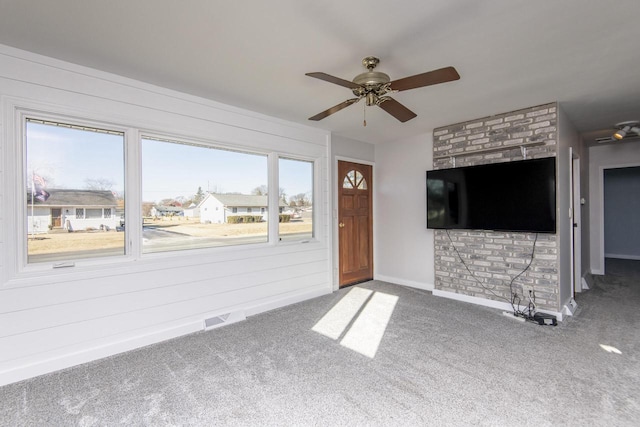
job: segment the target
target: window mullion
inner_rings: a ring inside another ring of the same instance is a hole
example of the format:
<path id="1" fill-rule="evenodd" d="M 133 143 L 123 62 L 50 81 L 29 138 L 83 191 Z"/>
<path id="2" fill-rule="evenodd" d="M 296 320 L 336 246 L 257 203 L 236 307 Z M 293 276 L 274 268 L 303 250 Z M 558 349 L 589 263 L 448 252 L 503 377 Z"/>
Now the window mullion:
<path id="1" fill-rule="evenodd" d="M 141 164 L 141 133 L 136 129 L 131 128 L 126 131 L 125 144 L 125 221 L 126 255 L 137 259 L 141 256 L 142 248 L 142 227 L 143 223 L 142 210 L 142 195 Z"/>
<path id="2" fill-rule="evenodd" d="M 268 199 L 269 219 L 268 227 L 269 244 L 276 244 L 280 241 L 279 236 L 279 158 L 277 153 L 270 153 L 268 159 Z"/>

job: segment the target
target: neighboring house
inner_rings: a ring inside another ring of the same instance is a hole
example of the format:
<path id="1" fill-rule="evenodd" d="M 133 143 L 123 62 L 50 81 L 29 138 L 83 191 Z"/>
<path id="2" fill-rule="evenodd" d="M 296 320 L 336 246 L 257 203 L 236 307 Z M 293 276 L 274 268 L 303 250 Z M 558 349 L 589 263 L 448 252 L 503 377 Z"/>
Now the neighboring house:
<path id="1" fill-rule="evenodd" d="M 264 195 L 221 194 L 208 193 L 198 206 L 200 214 L 200 223 L 226 223 L 229 216 L 246 215 L 261 215 L 265 222 L 268 216 L 268 196 Z M 279 212 L 283 211 L 287 204 L 280 200 Z"/>
<path id="2" fill-rule="evenodd" d="M 188 207 L 184 209 L 184 213 L 183 213 L 185 218 L 196 218 L 200 217 L 200 209 L 196 204 L 192 203 Z"/>
<path id="3" fill-rule="evenodd" d="M 116 212 L 118 204 L 112 192 L 108 191 L 65 189 L 46 189 L 46 197 L 32 197 L 31 192 L 27 192 L 27 205 L 28 233 L 45 233 L 53 229 L 66 229 L 70 231 L 105 228 L 115 229 L 118 224 L 118 216 Z"/>
<path id="4" fill-rule="evenodd" d="M 155 217 L 176 216 L 181 216 L 184 214 L 184 210 L 182 207 L 172 206 L 155 206 L 150 209 L 151 216 Z"/>

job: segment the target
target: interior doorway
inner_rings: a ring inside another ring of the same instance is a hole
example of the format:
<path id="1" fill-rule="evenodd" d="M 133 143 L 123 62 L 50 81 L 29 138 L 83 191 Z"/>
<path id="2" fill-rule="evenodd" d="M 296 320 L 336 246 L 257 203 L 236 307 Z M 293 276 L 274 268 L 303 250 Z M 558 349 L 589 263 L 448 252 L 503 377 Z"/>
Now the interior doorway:
<path id="1" fill-rule="evenodd" d="M 638 213 L 640 209 L 640 166 L 626 167 L 603 169 L 603 207 L 604 255 L 605 259 L 617 259 L 640 260 L 640 217 Z"/>
<path id="2" fill-rule="evenodd" d="M 373 240 L 372 195 L 373 191 L 372 172 L 372 166 L 344 161 L 338 161 L 338 228 L 339 242 L 338 247 L 339 257 L 339 286 L 342 287 L 373 279 Z"/>

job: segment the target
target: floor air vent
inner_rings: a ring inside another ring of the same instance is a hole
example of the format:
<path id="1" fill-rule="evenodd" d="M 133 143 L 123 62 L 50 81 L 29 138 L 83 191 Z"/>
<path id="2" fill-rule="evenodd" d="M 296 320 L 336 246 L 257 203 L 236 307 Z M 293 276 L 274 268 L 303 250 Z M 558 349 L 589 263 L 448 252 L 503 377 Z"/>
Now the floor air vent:
<path id="1" fill-rule="evenodd" d="M 236 312 L 228 313 L 204 319 L 204 331 L 209 330 L 217 328 L 226 325 L 242 321 L 246 319 L 244 312 L 240 311 Z"/>

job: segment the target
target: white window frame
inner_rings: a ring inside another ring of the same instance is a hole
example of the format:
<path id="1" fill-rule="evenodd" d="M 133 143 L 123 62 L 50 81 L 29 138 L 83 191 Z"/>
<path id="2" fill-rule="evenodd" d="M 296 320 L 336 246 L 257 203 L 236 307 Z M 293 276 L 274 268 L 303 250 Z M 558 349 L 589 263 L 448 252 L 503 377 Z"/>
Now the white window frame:
<path id="1" fill-rule="evenodd" d="M 312 214 L 312 237 L 295 240 L 287 240 L 278 242 L 282 245 L 286 245 L 304 243 L 319 241 L 317 234 L 318 232 L 317 221 L 319 221 L 319 209 L 316 208 L 316 202 L 318 199 L 321 189 L 319 172 L 321 162 L 317 159 L 313 159 L 308 157 L 302 156 L 291 155 L 279 152 L 275 160 L 277 166 L 275 169 L 276 174 L 275 178 L 277 190 L 275 196 L 277 201 L 276 205 L 277 211 L 277 219 L 284 210 L 279 207 L 279 159 L 302 161 L 312 163 L 313 168 L 312 175 L 313 182 L 312 183 L 312 198 L 311 202 L 313 207 Z M 276 224 L 278 231 L 277 235 L 279 240 L 279 220 Z"/>
<path id="2" fill-rule="evenodd" d="M 6 210 L 7 214 L 6 220 L 14 224 L 5 235 L 7 239 L 7 246 L 12 245 L 9 256 L 6 275 L 8 279 L 24 276 L 38 275 L 45 271 L 50 274 L 52 269 L 74 266 L 87 267 L 124 262 L 132 257 L 126 247 L 129 239 L 125 233 L 125 255 L 54 261 L 28 264 L 27 245 L 27 205 L 24 201 L 24 195 L 27 191 L 25 183 L 27 154 L 26 127 L 27 119 L 34 119 L 48 122 L 68 124 L 83 127 L 101 129 L 122 133 L 124 142 L 123 151 L 123 160 L 125 164 L 125 184 L 127 179 L 127 154 L 131 129 L 121 125 L 116 125 L 107 121 L 94 119 L 71 114 L 63 108 L 59 108 L 59 113 L 53 113 L 47 108 L 41 108 L 42 104 L 26 102 L 16 103 L 9 101 L 4 104 L 5 110 L 5 122 L 7 126 L 6 139 L 13 141 L 20 141 L 20 144 L 6 144 L 7 149 L 5 163 L 6 178 L 4 192 L 7 196 Z"/>
<path id="3" fill-rule="evenodd" d="M 20 141 L 20 144 L 5 144 L 3 194 L 6 199 L 3 210 L 5 215 L 4 222 L 15 226 L 5 228 L 4 236 L 8 253 L 4 280 L 15 280 L 51 277 L 58 274 L 66 274 L 71 270 L 61 267 L 74 267 L 72 271 L 97 271 L 112 264 L 129 265 L 133 261 L 173 258 L 177 259 L 182 257 L 190 260 L 201 253 L 208 256 L 215 252 L 253 250 L 262 247 L 299 244 L 300 241 L 279 241 L 279 221 L 270 220 L 279 216 L 278 183 L 278 163 L 280 157 L 313 162 L 313 189 L 314 207 L 321 190 L 321 165 L 329 161 L 321 154 L 310 156 L 298 155 L 283 151 L 264 150 L 234 142 L 220 142 L 213 137 L 207 139 L 163 131 L 159 132 L 127 122 L 127 118 L 98 115 L 68 107 L 30 100 L 6 97 L 2 103 L 4 113 L 5 135 L 6 141 Z M 142 229 L 137 227 L 126 227 L 124 255 L 36 263 L 28 264 L 26 205 L 24 201 L 26 165 L 26 122 L 27 118 L 120 132 L 124 135 L 125 213 L 128 223 L 141 218 L 142 204 L 140 164 L 141 160 L 141 141 L 143 137 L 162 138 L 178 142 L 182 141 L 205 147 L 267 156 L 268 180 L 269 195 L 268 218 L 268 241 L 264 243 L 205 248 L 185 251 L 172 251 L 142 254 Z M 319 209 L 314 208 L 313 219 L 313 238 L 301 242 L 323 241 L 317 237 L 319 227 L 327 227 L 318 222 Z"/>
<path id="4" fill-rule="evenodd" d="M 265 156 L 267 161 L 267 178 L 270 182 L 270 176 L 269 171 L 272 166 L 272 154 L 268 151 L 245 147 L 224 144 L 212 138 L 208 139 L 195 138 L 183 135 L 179 135 L 148 130 L 140 130 L 138 144 L 139 154 L 138 163 L 141 164 L 143 154 L 141 151 L 142 143 L 142 139 L 156 140 L 168 143 L 180 144 L 225 151 L 230 151 L 243 154 Z M 140 257 L 146 259 L 150 258 L 168 256 L 180 254 L 196 254 L 209 251 L 220 251 L 246 248 L 250 249 L 271 246 L 273 240 L 277 240 L 277 235 L 273 235 L 270 227 L 267 231 L 267 241 L 257 243 L 221 246 L 194 249 L 180 250 L 173 250 L 157 252 L 143 253 L 142 242 L 140 237 L 139 244 L 140 246 L 139 251 Z M 137 192 L 141 204 L 142 194 L 142 176 L 140 173 L 139 180 L 140 183 Z M 241 214 L 241 208 L 233 207 L 233 214 Z M 272 185 L 269 181 L 267 186 Z"/>

